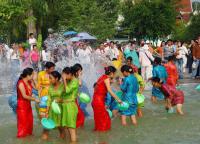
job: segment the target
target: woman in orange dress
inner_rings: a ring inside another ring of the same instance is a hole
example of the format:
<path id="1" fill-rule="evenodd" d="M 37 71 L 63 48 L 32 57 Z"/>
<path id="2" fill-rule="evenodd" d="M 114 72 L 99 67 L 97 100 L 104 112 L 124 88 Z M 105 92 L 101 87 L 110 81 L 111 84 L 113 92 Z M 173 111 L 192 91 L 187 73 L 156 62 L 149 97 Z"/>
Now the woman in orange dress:
<path id="1" fill-rule="evenodd" d="M 177 68 L 175 64 L 174 65 L 174 61 L 175 57 L 174 56 L 170 56 L 168 59 L 168 61 L 164 66 L 166 69 L 168 75 L 166 83 L 169 85 L 174 86 L 172 87 L 176 87 L 178 81 L 178 77 L 179 77 Z"/>

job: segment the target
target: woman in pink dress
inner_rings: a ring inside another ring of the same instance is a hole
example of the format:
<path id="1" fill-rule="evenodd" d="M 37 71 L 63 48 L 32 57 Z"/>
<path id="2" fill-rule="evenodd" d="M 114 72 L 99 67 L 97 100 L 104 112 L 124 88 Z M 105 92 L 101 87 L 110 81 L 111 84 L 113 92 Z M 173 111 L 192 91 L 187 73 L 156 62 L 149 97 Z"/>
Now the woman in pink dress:
<path id="1" fill-rule="evenodd" d="M 159 81 L 162 81 L 157 77 L 153 77 L 152 80 L 152 85 L 155 87 L 159 88 L 161 90 L 165 97 L 166 103 L 166 108 L 168 111 L 173 110 L 173 107 L 176 106 L 177 113 L 181 115 L 185 115 L 184 114 L 182 110 L 182 108 L 184 101 L 184 93 L 181 91 L 176 89 L 175 87 L 168 84 L 165 84 Z"/>
<path id="2" fill-rule="evenodd" d="M 24 69 L 28 67 L 30 67 L 30 63 L 29 56 L 30 53 L 28 49 L 25 49 L 25 50 L 22 56 L 22 68 Z"/>
<path id="3" fill-rule="evenodd" d="M 94 88 L 94 92 L 92 104 L 93 109 L 94 113 L 95 131 L 105 131 L 110 130 L 111 126 L 111 120 L 108 113 L 106 109 L 105 100 L 107 93 L 108 92 L 109 92 L 111 96 L 115 98 L 120 104 L 121 102 L 121 101 L 114 93 L 111 88 L 110 84 L 110 80 L 113 79 L 114 75 L 116 71 L 116 69 L 112 66 L 110 66 L 105 68 L 105 74 L 100 77 L 97 81 Z"/>
<path id="4" fill-rule="evenodd" d="M 39 102 L 39 100 L 33 97 L 32 96 L 32 87 L 31 82 L 33 75 L 33 69 L 31 68 L 28 68 L 24 69 L 22 74 L 21 75 L 17 84 L 17 111 L 16 109 L 17 117 L 17 137 L 20 138 L 32 135 L 33 127 L 33 116 L 32 112 L 31 101 Z"/>

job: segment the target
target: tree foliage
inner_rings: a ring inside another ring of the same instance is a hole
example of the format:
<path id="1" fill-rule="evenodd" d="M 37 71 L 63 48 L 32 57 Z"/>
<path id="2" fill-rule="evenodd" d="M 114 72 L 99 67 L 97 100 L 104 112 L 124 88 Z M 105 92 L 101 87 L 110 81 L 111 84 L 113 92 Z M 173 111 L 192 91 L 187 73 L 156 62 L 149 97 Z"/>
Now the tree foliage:
<path id="1" fill-rule="evenodd" d="M 200 36 L 200 14 L 192 16 L 190 24 L 187 28 L 185 33 L 185 37 L 187 38 L 184 38 L 188 40 L 195 39 L 199 36 Z"/>
<path id="2" fill-rule="evenodd" d="M 133 37 L 135 37 L 139 39 L 146 38 L 154 40 L 156 39 L 165 37 L 169 35 L 173 31 L 176 20 L 176 14 L 175 5 L 173 0 L 145 0 L 137 1 L 133 4 L 132 0 L 126 0 L 124 4 L 122 12 L 125 19 L 122 25 L 123 29 L 129 29 L 129 34 Z"/>
<path id="3" fill-rule="evenodd" d="M 60 30 L 60 29 L 64 30 L 73 29 L 79 31 L 86 31 L 92 34 L 92 35 L 96 35 L 99 39 L 104 39 L 108 37 L 112 37 L 115 33 L 115 23 L 117 19 L 118 13 L 119 0 L 111 0 L 107 1 L 101 0 L 0 0 L 0 24 L 3 29 L 0 30 L 0 35 L 4 34 L 8 36 L 12 36 L 11 40 L 12 39 L 17 39 L 17 37 L 23 37 L 25 40 L 28 25 L 32 22 L 35 26 L 37 34 L 41 33 L 43 37 L 47 37 L 47 29 L 52 28 L 55 30 Z M 15 37 L 13 37 L 13 29 L 18 31 L 18 35 Z M 33 13 L 30 15 L 30 11 Z"/>

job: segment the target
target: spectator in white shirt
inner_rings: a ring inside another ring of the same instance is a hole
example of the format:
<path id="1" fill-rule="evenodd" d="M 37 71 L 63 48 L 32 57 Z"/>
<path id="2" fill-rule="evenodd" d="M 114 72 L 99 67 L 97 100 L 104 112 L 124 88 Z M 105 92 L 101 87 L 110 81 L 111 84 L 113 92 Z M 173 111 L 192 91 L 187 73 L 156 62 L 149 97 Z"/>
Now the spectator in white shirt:
<path id="1" fill-rule="evenodd" d="M 119 49 L 118 51 L 116 44 L 115 46 L 114 42 L 110 42 L 110 47 L 109 52 L 110 60 L 112 61 L 114 59 L 118 59 L 119 53 Z"/>
<path id="2" fill-rule="evenodd" d="M 77 50 L 76 54 L 79 59 L 81 64 L 90 64 L 91 60 L 90 58 L 91 54 L 91 52 L 87 47 L 85 44 L 81 44 L 79 49 Z"/>
<path id="3" fill-rule="evenodd" d="M 34 37 L 34 35 L 35 34 L 31 33 L 29 35 L 29 43 L 31 47 L 31 51 L 33 49 L 33 45 L 36 45 L 37 41 Z"/>
<path id="4" fill-rule="evenodd" d="M 146 44 L 142 47 L 141 48 L 139 54 L 139 61 L 141 65 L 141 74 L 144 80 L 148 81 L 148 79 L 152 77 L 152 63 L 154 60 L 154 58 L 149 50 L 148 44 L 147 46 Z"/>

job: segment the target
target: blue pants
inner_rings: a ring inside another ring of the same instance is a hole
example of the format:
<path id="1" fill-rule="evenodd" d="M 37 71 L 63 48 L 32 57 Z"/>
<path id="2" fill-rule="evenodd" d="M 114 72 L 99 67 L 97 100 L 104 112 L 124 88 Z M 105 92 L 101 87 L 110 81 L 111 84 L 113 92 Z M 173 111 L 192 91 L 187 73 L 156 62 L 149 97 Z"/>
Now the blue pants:
<path id="1" fill-rule="evenodd" d="M 183 59 L 181 58 L 182 59 L 178 59 L 176 60 L 176 64 L 179 74 L 179 78 L 182 79 L 183 79 Z"/>
<path id="2" fill-rule="evenodd" d="M 198 59 L 192 62 L 195 62 L 198 66 L 198 67 L 192 70 L 192 75 L 193 77 L 200 76 L 200 59 Z"/>

